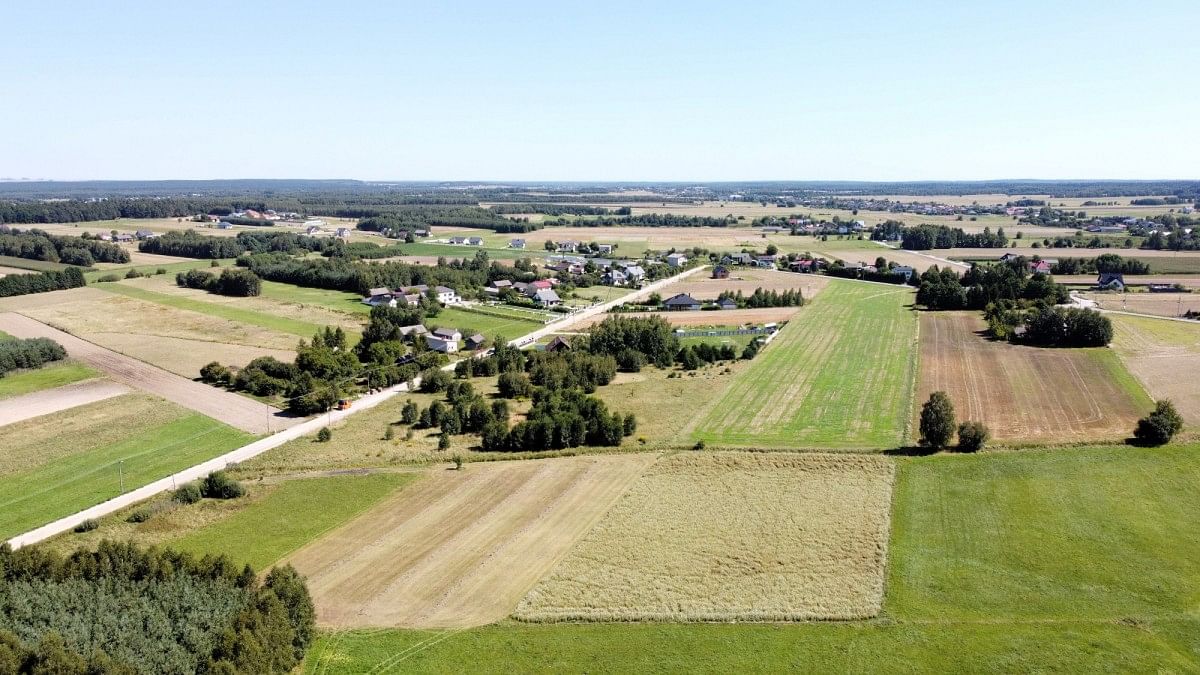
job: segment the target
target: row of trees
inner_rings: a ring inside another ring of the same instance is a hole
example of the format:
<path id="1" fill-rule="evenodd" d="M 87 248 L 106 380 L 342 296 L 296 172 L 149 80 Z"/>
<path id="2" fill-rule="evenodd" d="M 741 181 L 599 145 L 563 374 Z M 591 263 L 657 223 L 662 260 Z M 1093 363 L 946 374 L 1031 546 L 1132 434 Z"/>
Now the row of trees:
<path id="1" fill-rule="evenodd" d="M 805 299 L 799 289 L 782 291 L 770 290 L 765 290 L 760 287 L 755 289 L 749 296 L 745 296 L 741 290 L 733 291 L 722 291 L 718 296 L 717 300 L 731 299 L 735 301 L 739 308 L 792 307 L 802 307 L 805 303 Z"/>
<path id="2" fill-rule="evenodd" d="M 909 250 L 926 250 L 940 248 L 1005 248 L 1009 241 L 1002 227 L 994 233 L 986 226 L 982 233 L 974 234 L 965 233 L 961 228 L 951 228 L 947 226 L 923 224 L 918 226 L 902 228 L 900 232 L 902 248 Z"/>
<path id="3" fill-rule="evenodd" d="M 171 672 L 288 673 L 298 666 L 314 636 L 314 608 L 302 578 L 289 566 L 274 568 L 262 581 L 250 566 L 237 567 L 226 556 L 206 556 L 198 559 L 188 554 L 103 541 L 95 551 L 79 550 L 67 556 L 37 546 L 14 551 L 5 544 L 0 550 L 0 673 L 164 673 Z"/>
<path id="4" fill-rule="evenodd" d="M 219 276 L 204 270 L 192 270 L 185 272 L 181 272 L 176 275 L 176 282 L 178 286 L 203 290 L 222 295 L 242 297 L 258 296 L 261 292 L 261 279 L 251 271 L 243 269 L 225 269 Z"/>
<path id="5" fill-rule="evenodd" d="M 937 266 L 932 266 L 919 277 L 917 303 L 933 310 L 985 309 L 989 304 L 1003 300 L 1025 300 L 1030 302 L 1041 301 L 1051 304 L 1067 302 L 1069 295 L 1067 289 L 1046 275 L 1029 275 L 1023 265 L 999 264 L 986 266 L 974 265 L 961 277 L 951 269 L 939 270 Z"/>
<path id="6" fill-rule="evenodd" d="M 43 231 L 35 229 L 26 231 L 15 229 L 0 228 L 0 255 L 86 267 L 92 267 L 96 262 L 127 263 L 130 259 L 128 251 L 114 244 L 90 238 L 51 235 Z"/>
<path id="7" fill-rule="evenodd" d="M 1114 254 L 1103 254 L 1093 259 L 1081 258 L 1065 258 L 1058 261 L 1052 268 L 1052 273 L 1068 275 L 1109 272 L 1136 275 L 1150 274 L 1150 265 L 1140 260 L 1127 258 Z"/>
<path id="8" fill-rule="evenodd" d="M 66 351 L 61 345 L 54 341 L 46 338 L 31 338 L 0 341 L 0 377 L 15 370 L 39 368 L 47 363 L 61 360 L 66 358 Z"/>
<path id="9" fill-rule="evenodd" d="M 737 224 L 737 219 L 731 216 L 719 217 L 681 215 L 668 213 L 664 214 L 653 213 L 640 215 L 618 216 L 604 216 L 575 220 L 561 219 L 550 221 L 545 221 L 545 225 L 554 225 L 584 227 L 606 227 L 629 226 L 656 227 L 725 227 Z"/>
<path id="10" fill-rule="evenodd" d="M 0 278 L 0 297 L 5 297 L 62 290 L 85 286 L 86 282 L 82 270 L 77 267 L 69 267 L 61 271 L 48 271 L 36 274 L 20 274 L 10 275 Z"/>

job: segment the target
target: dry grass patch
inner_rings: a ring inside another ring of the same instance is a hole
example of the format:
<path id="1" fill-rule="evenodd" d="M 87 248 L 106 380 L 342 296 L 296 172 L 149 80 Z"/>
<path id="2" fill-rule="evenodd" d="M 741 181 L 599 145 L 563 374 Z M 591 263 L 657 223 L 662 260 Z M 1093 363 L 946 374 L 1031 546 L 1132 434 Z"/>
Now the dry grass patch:
<path id="1" fill-rule="evenodd" d="M 1200 325 L 1176 321 L 1118 315 L 1110 315 L 1115 331 L 1113 346 L 1130 370 L 1156 399 L 1171 399 L 1185 420 L 1184 434 L 1194 436 L 1195 432 L 1188 428 L 1200 425 L 1200 363 Z"/>
<path id="2" fill-rule="evenodd" d="M 1200 311 L 1200 293 L 1160 293 L 1138 292 L 1117 293 L 1109 292 L 1081 292 L 1078 296 L 1095 302 L 1100 309 L 1116 311 L 1121 311 L 1167 317 L 1179 317 L 1189 311 Z"/>
<path id="3" fill-rule="evenodd" d="M 758 324 L 769 322 L 788 321 L 802 309 L 798 307 L 771 307 L 767 308 L 709 311 L 631 312 L 618 315 L 624 317 L 661 316 L 674 326 L 700 326 Z M 571 330 L 581 331 L 602 321 L 613 314 L 602 313 L 582 320 L 572 325 Z"/>
<path id="4" fill-rule="evenodd" d="M 712 272 L 699 273 L 687 279 L 671 284 L 660 291 L 661 296 L 666 298 L 679 293 L 687 293 L 698 299 L 714 299 L 723 291 L 735 292 L 740 291 L 745 295 L 749 295 L 759 288 L 768 291 L 800 290 L 808 300 L 828 284 L 828 277 L 774 270 L 733 267 L 730 271 L 730 277 L 726 279 L 717 279 L 707 278 Z"/>
<path id="5" fill-rule="evenodd" d="M 691 621 L 857 619 L 877 615 L 883 595 L 893 471 L 892 460 L 878 456 L 762 453 L 683 454 L 661 460 L 647 471 L 553 571 L 521 602 L 514 616 L 531 621 L 585 620 L 600 621 L 623 620 Z"/>

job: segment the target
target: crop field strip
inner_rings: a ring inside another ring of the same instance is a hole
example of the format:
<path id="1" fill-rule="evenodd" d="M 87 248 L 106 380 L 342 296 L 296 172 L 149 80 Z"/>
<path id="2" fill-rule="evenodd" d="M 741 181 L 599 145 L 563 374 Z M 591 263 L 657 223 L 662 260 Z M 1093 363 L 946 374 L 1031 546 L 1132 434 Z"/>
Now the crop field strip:
<path id="1" fill-rule="evenodd" d="M 729 447 L 798 448 L 876 448 L 897 446 L 904 442 L 915 375 L 917 328 L 916 315 L 909 307 L 913 299 L 912 290 L 881 285 L 832 279 L 829 286 L 795 316 L 758 358 L 697 416 L 693 438 Z"/>
<path id="2" fill-rule="evenodd" d="M 987 339 L 982 332 L 987 326 L 975 312 L 926 312 L 921 314 L 921 352 L 917 394 L 912 415 L 917 420 L 920 406 L 933 391 L 946 391 L 953 401 L 958 419 L 985 422 L 998 441 L 1069 442 L 1124 439 L 1131 431 L 1137 419 L 1153 406 L 1148 396 L 1110 348 L 1051 349 L 1014 345 Z"/>
<path id="3" fill-rule="evenodd" d="M 1184 434 L 1191 437 L 1196 433 L 1188 427 L 1200 426 L 1200 325 L 1178 321 L 1119 315 L 1109 315 L 1113 322 L 1115 335 L 1112 345 L 1132 373 L 1136 376 L 1155 399 L 1171 399 L 1185 420 Z"/>
<path id="4" fill-rule="evenodd" d="M 245 444 L 252 437 L 215 421 L 150 396 L 128 394 L 111 400 L 85 405 L 53 415 L 33 418 L 4 427 L 5 460 L 0 470 L 0 538 L 7 538 L 118 495 L 123 481 L 127 491 Z"/>
<path id="5" fill-rule="evenodd" d="M 874 616 L 882 603 L 893 468 L 891 459 L 867 455 L 849 455 L 721 452 L 671 455 L 649 468 L 554 570 L 522 601 L 514 616 L 527 621 L 684 621 L 858 619 Z"/>
<path id="6" fill-rule="evenodd" d="M 473 464 L 462 472 L 433 469 L 423 481 L 385 500 L 342 527 L 322 537 L 287 558 L 308 580 L 321 624 L 341 628 L 368 626 L 460 627 L 490 623 L 510 614 L 522 596 L 608 508 L 652 458 L 646 454 Z"/>
<path id="7" fill-rule="evenodd" d="M 102 376 L 99 372 L 79 362 L 70 359 L 52 363 L 37 369 L 12 372 L 0 379 L 0 400 L 66 385 Z"/>

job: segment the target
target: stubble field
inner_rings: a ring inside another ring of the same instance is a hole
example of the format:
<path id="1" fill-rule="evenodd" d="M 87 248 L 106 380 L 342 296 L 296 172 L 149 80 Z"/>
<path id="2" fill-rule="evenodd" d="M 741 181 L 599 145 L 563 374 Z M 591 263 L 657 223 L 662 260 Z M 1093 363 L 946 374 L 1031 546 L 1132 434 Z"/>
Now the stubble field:
<path id="1" fill-rule="evenodd" d="M 917 319 L 910 307 L 914 296 L 910 289 L 832 279 L 829 286 L 801 311 L 753 363 L 701 412 L 693 434 L 694 439 L 734 447 L 804 448 L 868 448 L 893 447 L 903 443 L 915 371 Z"/>
<path id="2" fill-rule="evenodd" d="M 723 291 L 735 292 L 739 291 L 748 296 L 759 288 L 768 291 L 800 290 L 808 300 L 828 284 L 828 277 L 809 274 L 801 274 L 776 270 L 738 267 L 730 267 L 730 277 L 726 279 L 711 279 L 711 271 L 696 274 L 684 280 L 673 283 L 658 291 L 664 299 L 679 293 L 687 293 L 700 300 L 714 300 Z"/>
<path id="3" fill-rule="evenodd" d="M 1132 372 L 1155 399 L 1171 399 L 1185 420 L 1185 434 L 1191 436 L 1195 433 L 1187 428 L 1200 425 L 1200 325 L 1168 320 L 1118 315 L 1110 315 L 1114 325 L 1115 336 L 1112 345 Z"/>
<path id="4" fill-rule="evenodd" d="M 1049 349 L 991 341 L 981 334 L 987 326 L 977 312 L 924 312 L 920 320 L 921 347 L 919 384 L 914 406 L 914 421 L 921 405 L 933 391 L 946 391 L 953 402 L 958 419 L 984 422 L 997 440 L 1032 442 L 1119 440 L 1129 435 L 1135 423 L 1153 404 L 1113 351 L 1107 348 L 1071 349 Z"/>
<path id="5" fill-rule="evenodd" d="M 866 618 L 877 614 L 882 600 L 893 467 L 884 457 L 807 454 L 714 453 L 675 455 L 661 460 L 647 471 L 556 568 L 521 603 L 514 616 L 529 621 L 587 620 L 592 621 L 774 621 Z"/>
<path id="6" fill-rule="evenodd" d="M 1095 302 L 1098 307 L 1105 310 L 1122 311 L 1166 317 L 1179 317 L 1189 311 L 1200 311 L 1200 293 L 1165 293 L 1131 292 L 1122 293 L 1108 292 L 1080 292 L 1078 296 Z"/>
<path id="7" fill-rule="evenodd" d="M 512 612 L 519 600 L 605 511 L 653 458 L 648 454 L 596 456 L 521 462 L 472 463 L 462 471 L 434 468 L 427 477 L 287 558 L 307 579 L 321 625 L 343 628 L 367 626 L 465 627 L 498 621 Z"/>

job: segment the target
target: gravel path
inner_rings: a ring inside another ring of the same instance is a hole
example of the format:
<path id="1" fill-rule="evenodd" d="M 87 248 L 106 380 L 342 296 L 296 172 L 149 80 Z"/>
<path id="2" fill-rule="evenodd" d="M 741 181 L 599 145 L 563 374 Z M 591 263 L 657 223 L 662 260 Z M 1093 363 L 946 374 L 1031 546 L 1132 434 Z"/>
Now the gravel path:
<path id="1" fill-rule="evenodd" d="M 91 379 L 51 389 L 39 391 L 6 399 L 0 403 L 0 427 L 32 418 L 115 397 L 130 392 L 129 386 L 103 379 Z"/>

